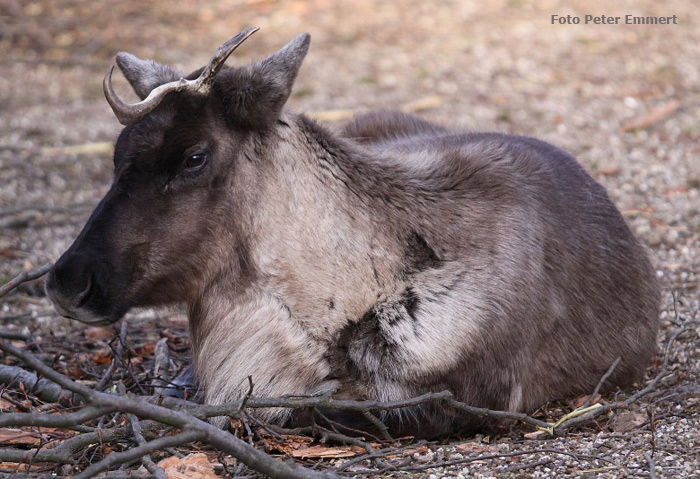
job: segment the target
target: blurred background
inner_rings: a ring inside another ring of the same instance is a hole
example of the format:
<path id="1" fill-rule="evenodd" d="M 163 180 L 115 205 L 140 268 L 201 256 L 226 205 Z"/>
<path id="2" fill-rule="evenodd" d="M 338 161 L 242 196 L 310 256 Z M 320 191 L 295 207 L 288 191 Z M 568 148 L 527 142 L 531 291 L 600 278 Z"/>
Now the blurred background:
<path id="1" fill-rule="evenodd" d="M 663 277 L 668 305 L 672 288 L 696 302 L 699 297 L 700 185 L 700 4 L 688 0 L 584 1 L 420 1 L 338 0 L 278 1 L 268 0 L 156 1 L 0 0 L 0 278 L 3 282 L 25 268 L 56 260 L 72 241 L 111 181 L 111 145 L 121 129 L 102 95 L 102 76 L 119 50 L 170 64 L 185 73 L 205 64 L 218 45 L 248 25 L 262 27 L 227 62 L 239 66 L 275 51 L 300 32 L 312 33 L 312 45 L 288 108 L 307 112 L 333 127 L 357 112 L 375 108 L 400 108 L 455 129 L 503 131 L 539 137 L 573 153 L 608 190 L 635 231 L 650 248 L 659 276 Z M 677 16 L 679 25 L 552 25 L 550 15 Z M 5 316 L 13 311 L 51 311 L 45 298 L 21 301 L 12 296 L 1 305 Z M 126 82 L 115 74 L 117 87 L 130 99 Z"/>

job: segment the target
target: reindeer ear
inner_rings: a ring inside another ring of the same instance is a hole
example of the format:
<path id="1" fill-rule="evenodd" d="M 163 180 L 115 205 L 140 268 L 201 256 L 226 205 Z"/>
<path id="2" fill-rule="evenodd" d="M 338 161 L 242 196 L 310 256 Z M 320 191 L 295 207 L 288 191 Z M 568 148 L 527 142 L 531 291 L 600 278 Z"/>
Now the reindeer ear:
<path id="1" fill-rule="evenodd" d="M 281 49 L 258 63 L 256 67 L 264 75 L 277 84 L 279 88 L 286 91 L 288 97 L 295 79 L 303 61 L 309 49 L 311 38 L 307 32 L 299 35 Z"/>
<path id="2" fill-rule="evenodd" d="M 222 71 L 217 78 L 216 86 L 222 95 L 227 117 L 232 124 L 249 128 L 266 128 L 279 118 L 281 110 L 288 99 L 294 82 L 303 60 L 308 52 L 310 41 L 310 35 L 306 33 L 298 36 L 283 48 L 266 58 L 248 67 Z"/>
<path id="3" fill-rule="evenodd" d="M 141 100 L 145 99 L 152 90 L 161 85 L 169 82 L 178 80 L 182 76 L 167 66 L 166 66 L 151 60 L 143 60 L 129 53 L 121 52 L 116 57 L 117 64 L 132 87 Z"/>

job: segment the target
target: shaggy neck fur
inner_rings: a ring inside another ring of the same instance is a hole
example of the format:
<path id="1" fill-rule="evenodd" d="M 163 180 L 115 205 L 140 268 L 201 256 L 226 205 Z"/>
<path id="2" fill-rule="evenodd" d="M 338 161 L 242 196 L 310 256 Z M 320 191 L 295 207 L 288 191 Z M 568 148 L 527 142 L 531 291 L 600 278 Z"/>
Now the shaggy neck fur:
<path id="1" fill-rule="evenodd" d="M 247 238 L 243 261 L 239 250 L 232 263 L 223 268 L 198 301 L 190 306 L 191 324 L 198 325 L 192 333 L 197 374 L 206 390 L 208 402 L 222 402 L 246 391 L 248 374 L 253 377 L 256 395 L 309 394 L 336 389 L 337 385 L 326 378 L 330 373 L 326 352 L 347 322 L 358 319 L 383 297 L 394 294 L 403 258 L 400 244 L 407 235 L 388 216 L 380 216 L 381 209 L 371 207 L 374 202 L 395 202 L 398 208 L 403 195 L 399 184 L 386 184 L 386 173 L 370 163 L 371 157 L 358 146 L 343 140 L 337 140 L 306 119 L 298 118 L 277 126 L 278 141 L 260 157 L 260 189 L 256 195 L 256 214 L 250 229 L 256 234 Z M 270 368 L 270 364 L 279 364 L 280 372 Z M 346 185 L 353 182 L 356 186 L 350 189 Z M 345 149 L 353 149 L 351 157 Z M 241 278 L 244 269 L 249 271 Z"/>

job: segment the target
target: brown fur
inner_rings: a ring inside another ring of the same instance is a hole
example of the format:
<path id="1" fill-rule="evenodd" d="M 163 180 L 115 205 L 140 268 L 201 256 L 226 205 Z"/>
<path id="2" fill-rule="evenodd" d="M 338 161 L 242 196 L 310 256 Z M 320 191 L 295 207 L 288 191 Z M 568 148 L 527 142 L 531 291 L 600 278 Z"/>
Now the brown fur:
<path id="1" fill-rule="evenodd" d="M 251 375 L 257 396 L 331 394 L 342 398 L 396 400 L 431 391 L 451 390 L 459 400 L 481 407 L 530 412 L 546 401 L 591 391 L 617 356 L 622 359 L 607 385 L 625 387 L 641 375 L 655 350 L 659 292 L 654 273 L 643 250 L 604 191 L 566 152 L 532 138 L 489 133 L 458 133 L 400 113 L 374 113 L 356 118 L 337 135 L 310 120 L 281 111 L 309 43 L 302 35 L 276 54 L 246 68 L 222 70 L 210 94 L 172 94 L 140 123 L 125 129 L 116 145 L 114 184 L 72 247 L 57 261 L 46 286 L 59 312 L 88 323 L 115 322 L 132 306 L 178 302 L 188 303 L 196 375 L 210 403 L 220 404 L 244 395 Z M 435 404 L 384 417 L 395 432 L 431 436 L 474 430 L 483 424 Z M 169 70 L 136 59 L 122 69 L 141 95 Z M 182 160 L 202 150 L 209 160 L 199 171 L 188 170 Z M 264 419 L 282 422 L 293 420 L 288 410 L 262 411 Z"/>

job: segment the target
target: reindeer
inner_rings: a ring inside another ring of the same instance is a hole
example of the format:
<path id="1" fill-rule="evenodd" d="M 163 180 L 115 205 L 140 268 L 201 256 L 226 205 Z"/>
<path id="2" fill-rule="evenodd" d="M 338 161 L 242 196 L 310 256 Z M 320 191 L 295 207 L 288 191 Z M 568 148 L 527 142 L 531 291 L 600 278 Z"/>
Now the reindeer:
<path id="1" fill-rule="evenodd" d="M 115 60 L 141 101 L 128 105 L 114 93 L 111 83 L 113 65 L 103 80 L 106 99 L 124 128 L 115 144 L 113 184 L 71 247 L 58 259 L 47 280 L 47 291 L 59 314 L 90 324 L 113 324 L 132 307 L 180 303 L 187 304 L 195 373 L 209 404 L 222 404 L 244 396 L 251 376 L 257 396 L 320 395 L 359 400 L 401 400 L 425 393 L 449 390 L 459 401 L 491 409 L 529 412 L 548 401 L 591 391 L 618 356 L 621 361 L 607 381 L 607 387 L 626 387 L 641 376 L 655 351 L 659 295 L 656 277 L 645 253 L 604 191 L 568 153 L 536 139 L 496 133 L 459 133 L 401 113 L 383 112 L 360 115 L 336 133 L 284 107 L 311 40 L 303 33 L 273 55 L 244 67 L 222 67 L 228 56 L 257 29 L 251 27 L 222 45 L 207 66 L 185 77 L 166 66 L 121 52 Z M 429 437 L 476 430 L 489 424 L 435 403 L 383 416 L 392 432 Z M 309 417 L 277 408 L 260 412 L 262 419 L 283 424 L 298 423 Z M 359 418 L 346 415 L 333 418 L 354 428 Z"/>

